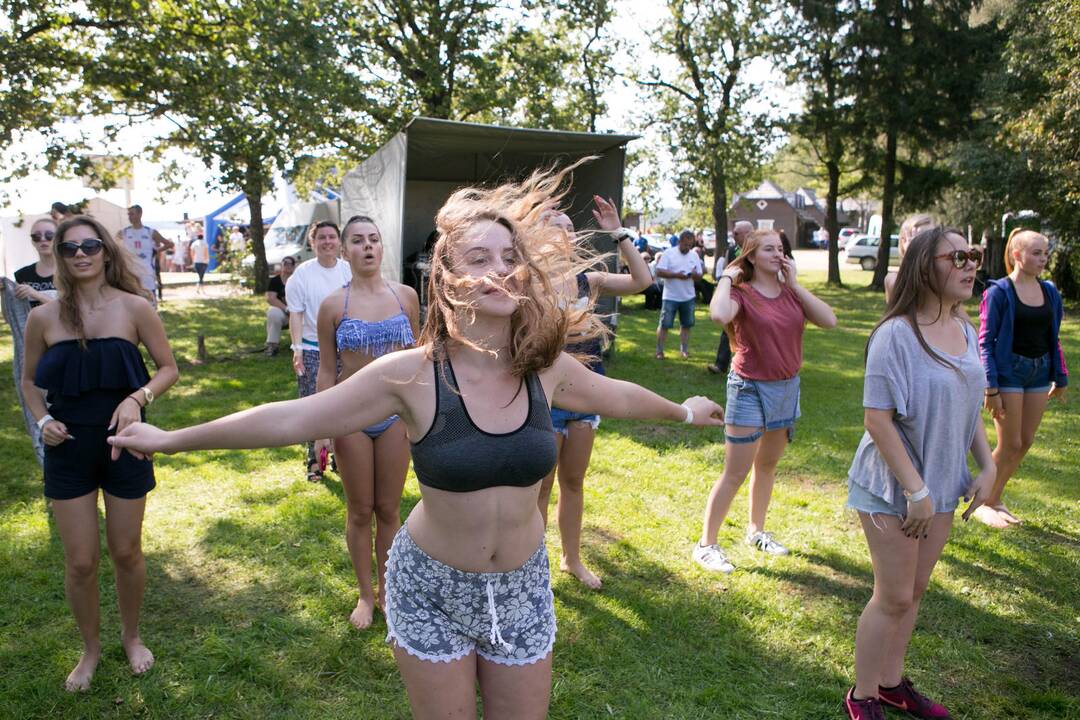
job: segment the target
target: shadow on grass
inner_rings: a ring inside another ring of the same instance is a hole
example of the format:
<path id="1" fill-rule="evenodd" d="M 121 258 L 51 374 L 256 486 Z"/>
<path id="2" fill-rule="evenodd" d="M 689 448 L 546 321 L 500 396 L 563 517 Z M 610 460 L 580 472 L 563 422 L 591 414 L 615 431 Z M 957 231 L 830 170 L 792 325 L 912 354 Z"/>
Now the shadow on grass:
<path id="1" fill-rule="evenodd" d="M 1067 631 L 1056 633 L 1047 627 L 1068 628 L 1079 609 L 1074 591 L 1076 584 L 1055 576 L 1052 570 L 1040 565 L 1010 563 L 1008 574 L 991 570 L 1002 558 L 982 547 L 977 554 L 990 568 L 959 557 L 971 550 L 968 537 L 958 537 L 955 531 L 934 572 L 938 577 L 946 567 L 953 581 L 968 582 L 959 593 L 949 591 L 933 579 L 920 609 L 913 646 L 936 648 L 952 645 L 967 655 L 983 655 L 1006 687 L 1020 678 L 1027 686 L 1024 694 L 988 681 L 989 690 L 1000 694 L 992 703 L 1003 704 L 1000 717 L 1025 717 L 1038 710 L 1057 709 L 1064 713 L 1069 707 L 1080 707 L 1076 700 L 1080 693 L 1080 680 L 1073 670 L 1080 661 L 1080 649 Z M 833 635 L 854 634 L 855 622 L 873 591 L 872 570 L 835 551 L 801 551 L 798 556 L 811 564 L 810 568 L 789 565 L 754 568 L 753 572 L 790 586 L 800 595 L 839 598 L 854 614 L 831 618 L 829 630 Z M 1018 586 L 1040 598 L 1039 607 L 1027 607 L 1016 616 L 977 603 L 969 588 L 1005 593 Z M 936 668 L 939 682 L 957 695 L 970 683 L 970 677 L 951 675 L 940 665 Z M 1037 621 L 1055 610 L 1062 615 L 1054 626 Z M 912 663 L 917 674 L 927 671 L 916 657 Z"/>
<path id="2" fill-rule="evenodd" d="M 256 528 L 226 517 L 215 521 L 197 545 L 185 552 L 153 551 L 147 552 L 147 591 L 142 613 L 141 634 L 158 659 L 155 668 L 143 678 L 132 678 L 117 639 L 118 627 L 112 567 L 104 548 L 99 576 L 105 651 L 90 694 L 72 696 L 61 689 L 62 680 L 78 657 L 80 642 L 63 594 L 63 549 L 51 517 L 47 541 L 8 551 L 23 581 L 3 591 L 6 620 L 0 622 L 3 633 L 18 627 L 24 643 L 0 643 L 0 661 L 8 670 L 0 680 L 0 697 L 27 699 L 32 710 L 16 715 L 21 718 L 46 717 L 84 718 L 142 716 L 178 718 L 237 717 L 321 717 L 329 706 L 337 714 L 368 718 L 409 718 L 405 695 L 393 659 L 383 641 L 385 628 L 379 619 L 370 631 L 359 633 L 346 623 L 355 596 L 347 557 L 325 539 L 342 534 L 338 516 L 319 513 L 313 505 L 274 514 L 294 522 Z M 281 493 L 269 492 L 244 498 L 246 503 L 281 505 Z"/>
<path id="3" fill-rule="evenodd" d="M 768 599 L 731 591 L 716 584 L 686 581 L 667 567 L 649 559 L 633 545 L 605 531 L 588 528 L 585 549 L 587 562 L 604 576 L 604 590 L 595 593 L 556 570 L 555 590 L 560 626 L 554 665 L 555 682 L 551 713 L 552 718 L 641 717 L 688 718 L 747 718 L 780 715 L 795 718 L 829 718 L 837 716 L 847 679 L 809 660 L 780 653 L 762 643 L 754 626 L 754 618 L 768 613 Z"/>

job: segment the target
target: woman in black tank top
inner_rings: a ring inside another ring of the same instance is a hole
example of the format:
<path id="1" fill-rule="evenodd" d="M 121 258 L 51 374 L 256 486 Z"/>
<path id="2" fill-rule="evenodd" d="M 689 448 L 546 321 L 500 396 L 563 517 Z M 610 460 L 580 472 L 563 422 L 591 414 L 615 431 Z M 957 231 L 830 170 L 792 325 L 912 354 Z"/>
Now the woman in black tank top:
<path id="1" fill-rule="evenodd" d="M 395 539 L 387 569 L 387 624 L 393 649 L 415 717 L 476 716 L 475 688 L 479 682 L 486 718 L 546 718 L 550 688 L 554 612 L 537 498 L 540 482 L 555 463 L 554 439 L 546 407 L 553 403 L 573 412 L 721 426 L 722 409 L 706 397 L 690 398 L 680 406 L 638 386 L 596 374 L 562 351 L 568 333 L 591 339 L 604 333 L 593 313 L 563 304 L 548 277 L 572 277 L 589 266 L 589 259 L 544 219 L 559 203 L 574 165 L 557 173 L 537 173 L 525 181 L 488 190 L 468 188 L 453 193 L 435 219 L 439 238 L 433 250 L 429 308 L 418 346 L 378 358 L 340 384 L 305 399 L 265 405 L 193 427 L 167 432 L 141 423 L 110 441 L 138 455 L 196 449 L 269 447 L 353 433 L 395 413 L 402 417 L 409 435 L 422 498 Z M 525 602 L 526 610 L 511 612 L 506 602 Z"/>

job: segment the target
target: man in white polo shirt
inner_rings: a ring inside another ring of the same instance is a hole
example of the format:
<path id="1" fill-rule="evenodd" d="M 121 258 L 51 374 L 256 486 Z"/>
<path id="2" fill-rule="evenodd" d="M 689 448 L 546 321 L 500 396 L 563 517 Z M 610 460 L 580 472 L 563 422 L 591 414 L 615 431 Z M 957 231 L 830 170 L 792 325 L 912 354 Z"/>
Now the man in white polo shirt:
<path id="1" fill-rule="evenodd" d="M 695 281 L 700 280 L 704 272 L 702 260 L 693 248 L 695 239 L 693 232 L 685 229 L 679 237 L 677 246 L 664 252 L 656 264 L 656 276 L 663 279 L 662 309 L 657 334 L 656 358 L 662 359 L 668 330 L 673 327 L 675 314 L 678 313 L 680 326 L 680 355 L 685 359 L 689 357 L 689 342 L 690 329 L 694 326 Z"/>

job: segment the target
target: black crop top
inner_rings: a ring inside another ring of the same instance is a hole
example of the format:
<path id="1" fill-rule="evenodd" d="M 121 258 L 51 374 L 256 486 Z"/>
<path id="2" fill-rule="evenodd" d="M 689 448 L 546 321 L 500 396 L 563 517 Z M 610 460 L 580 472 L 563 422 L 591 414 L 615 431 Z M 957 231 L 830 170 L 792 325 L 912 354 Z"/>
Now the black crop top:
<path id="1" fill-rule="evenodd" d="M 554 468 L 557 460 L 557 448 L 546 397 L 538 376 L 532 373 L 525 378 L 528 400 L 528 412 L 524 423 L 512 432 L 496 434 L 486 432 L 477 427 L 469 415 L 461 396 L 447 383 L 458 384 L 448 358 L 442 368 L 437 360 L 434 364 L 436 395 L 435 417 L 428 432 L 411 447 L 413 466 L 418 480 L 422 485 L 453 492 L 468 492 L 499 486 L 527 487 L 541 480 Z"/>

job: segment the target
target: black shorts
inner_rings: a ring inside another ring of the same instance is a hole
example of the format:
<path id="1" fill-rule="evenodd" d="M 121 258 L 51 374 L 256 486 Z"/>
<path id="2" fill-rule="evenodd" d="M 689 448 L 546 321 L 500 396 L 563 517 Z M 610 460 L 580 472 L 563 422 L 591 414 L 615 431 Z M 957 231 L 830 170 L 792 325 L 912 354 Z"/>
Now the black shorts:
<path id="1" fill-rule="evenodd" d="M 156 486 L 151 460 L 139 460 L 124 450 L 117 461 L 110 460 L 111 447 L 105 439 L 113 433 L 101 425 L 78 425 L 66 424 L 71 438 L 56 446 L 46 446 L 44 454 L 45 497 L 56 500 L 67 500 L 83 496 L 100 488 L 111 495 L 125 499 L 137 499 L 144 496 Z"/>

